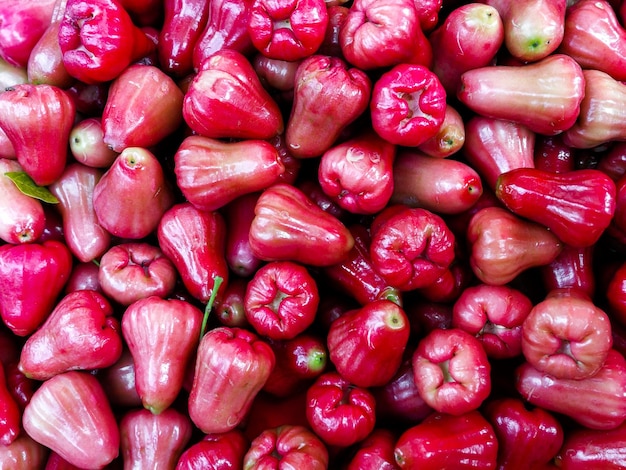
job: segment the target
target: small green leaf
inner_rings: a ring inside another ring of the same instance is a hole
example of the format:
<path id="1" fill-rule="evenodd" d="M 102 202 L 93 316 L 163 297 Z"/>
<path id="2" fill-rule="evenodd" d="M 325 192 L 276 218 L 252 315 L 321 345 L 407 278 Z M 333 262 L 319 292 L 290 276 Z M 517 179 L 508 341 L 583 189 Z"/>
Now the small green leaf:
<path id="1" fill-rule="evenodd" d="M 38 186 L 26 172 L 6 172 L 3 174 L 10 179 L 23 194 L 40 200 L 46 203 L 53 204 L 58 204 L 59 201 L 46 187 Z"/>

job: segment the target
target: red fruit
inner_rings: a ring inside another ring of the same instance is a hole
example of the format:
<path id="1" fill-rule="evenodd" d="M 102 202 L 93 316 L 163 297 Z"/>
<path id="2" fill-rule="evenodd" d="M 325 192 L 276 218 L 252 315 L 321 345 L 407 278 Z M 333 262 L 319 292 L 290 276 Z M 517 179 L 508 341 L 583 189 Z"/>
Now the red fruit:
<path id="1" fill-rule="evenodd" d="M 610 319 L 605 312 L 595 305 L 585 293 L 575 288 L 552 290 L 544 300 L 534 305 L 523 324 L 522 331 L 522 351 L 526 360 L 538 370 L 558 378 L 578 380 L 593 376 L 601 369 L 612 347 L 612 340 Z"/>
<path id="2" fill-rule="evenodd" d="M 258 269 L 248 283 L 244 300 L 244 311 L 249 324 L 259 335 L 276 340 L 292 339 L 307 329 L 314 321 L 319 302 L 319 294 L 316 282 L 306 267 L 290 261 L 270 262 Z"/>
<path id="3" fill-rule="evenodd" d="M 311 428 L 328 446 L 335 446 L 346 447 L 363 440 L 374 430 L 376 420 L 375 411 L 375 399 L 369 390 L 352 384 L 346 379 L 336 372 L 327 372 L 319 377 L 308 389 L 306 395 L 306 417 Z"/>
<path id="4" fill-rule="evenodd" d="M 120 420 L 120 438 L 121 454 L 124 464 L 128 468 L 174 468 L 192 436 L 193 427 L 189 417 L 173 408 L 169 408 L 158 414 L 154 414 L 145 409 L 131 410 L 125 413 Z"/>
<path id="5" fill-rule="evenodd" d="M 203 315 L 199 309 L 186 301 L 175 299 L 163 299 L 154 295 L 134 302 L 124 311 L 121 322 L 123 336 L 133 358 L 135 374 L 135 387 L 144 407 L 154 414 L 160 414 L 172 404 L 182 389 L 187 369 L 197 348 L 202 323 Z"/>
<path id="6" fill-rule="evenodd" d="M 230 470 L 236 468 L 241 468 L 244 456 L 249 448 L 249 443 L 241 430 L 236 429 L 223 433 L 207 434 L 200 441 L 193 444 L 184 450 L 177 463 L 176 470 L 200 470 L 210 468 L 216 470 Z"/>
<path id="7" fill-rule="evenodd" d="M 252 332 L 240 328 L 218 327 L 208 332 L 201 340 L 199 344 L 193 381 L 188 401 L 189 415 L 196 426 L 205 433 L 227 432 L 233 429 L 244 420 L 256 396 L 265 384 L 274 366 L 275 360 L 274 352 L 267 343 L 260 339 Z"/>
<path id="8" fill-rule="evenodd" d="M 183 117 L 188 126 L 197 133 L 206 137 L 215 138 L 263 139 L 270 139 L 285 130 L 282 115 L 276 102 L 263 87 L 251 63 L 243 54 L 234 50 L 223 49 L 210 56 L 202 63 L 190 84 L 183 101 Z"/>
<path id="9" fill-rule="evenodd" d="M 430 407 L 439 412 L 459 416 L 478 408 L 491 392 L 491 366 L 485 351 L 480 341 L 468 333 L 457 328 L 452 328 L 447 330 L 437 329 L 430 332 L 427 336 L 420 340 L 412 358 L 414 378 L 419 394 Z"/>
<path id="10" fill-rule="evenodd" d="M 118 425 L 103 389 L 95 376 L 85 372 L 71 371 L 57 375 L 41 384 L 26 407 L 22 418 L 24 429 L 31 438 L 55 452 L 75 466 L 85 468 L 102 468 L 112 462 L 119 454 L 120 436 Z"/>
<path id="11" fill-rule="evenodd" d="M 128 239 L 141 239 L 155 231 L 163 215 L 173 204 L 175 200 L 173 192 L 169 182 L 166 178 L 161 164 L 155 155 L 146 149 L 138 147 L 127 147 L 118 156 L 114 162 L 95 185 L 93 193 L 93 207 L 99 223 L 110 233 L 115 236 Z"/>
<path id="12" fill-rule="evenodd" d="M 122 352 L 122 340 L 118 319 L 113 316 L 113 308 L 104 296 L 94 291 L 84 290 L 69 293 L 61 299 L 42 325 L 26 341 L 21 352 L 19 368 L 27 377 L 43 381 L 68 370 L 87 370 L 104 368 L 113 365 L 119 358 Z"/>
<path id="13" fill-rule="evenodd" d="M 9 390 L 7 382 L 7 375 L 4 367 L 0 361 L 0 444 L 7 446 L 14 442 L 20 433 L 21 429 L 21 411 L 17 403 Z"/>
<path id="14" fill-rule="evenodd" d="M 249 238 L 253 254 L 262 260 L 269 261 L 288 260 L 314 266 L 327 266 L 343 261 L 354 244 L 354 240 L 348 229 L 335 217 L 314 204 L 304 192 L 291 185 L 278 183 L 265 190 L 258 199 L 255 209 L 255 216 L 250 227 Z"/>
<path id="15" fill-rule="evenodd" d="M 4 130 L 14 149 L 18 161 L 24 170 L 38 186 L 47 186 L 56 181 L 64 171 L 67 159 L 69 135 L 74 124 L 76 109 L 74 103 L 65 91 L 55 86 L 45 85 L 20 84 L 0 93 L 0 127 Z"/>
<path id="16" fill-rule="evenodd" d="M 439 470 L 443 468 L 466 469 L 496 469 L 498 442 L 492 426 L 478 411 L 471 411 L 458 416 L 441 413 L 434 413 L 418 424 L 404 431 L 397 440 L 394 452 L 396 462 L 401 469 Z"/>
<path id="17" fill-rule="evenodd" d="M 57 299 L 70 275 L 72 267 L 72 257 L 70 251 L 63 243 L 51 240 L 41 243 L 35 243 L 16 245 L 0 245 L 0 317 L 13 333 L 19 336 L 27 336 L 37 329 L 55 307 Z"/>
<path id="18" fill-rule="evenodd" d="M 338 371 L 346 380 L 360 387 L 382 386 L 390 380 L 399 369 L 409 336 L 409 322 L 403 309 L 394 302 L 382 299 L 373 301 L 360 308 L 349 311 L 332 322 L 327 337 L 327 343 L 330 359 Z"/>
<path id="19" fill-rule="evenodd" d="M 152 147 L 177 130 L 183 121 L 182 113 L 183 93 L 173 80 L 156 66 L 135 64 L 123 70 L 110 85 L 105 106 L 102 115 L 103 141 L 114 151 L 121 152 L 128 147 Z"/>

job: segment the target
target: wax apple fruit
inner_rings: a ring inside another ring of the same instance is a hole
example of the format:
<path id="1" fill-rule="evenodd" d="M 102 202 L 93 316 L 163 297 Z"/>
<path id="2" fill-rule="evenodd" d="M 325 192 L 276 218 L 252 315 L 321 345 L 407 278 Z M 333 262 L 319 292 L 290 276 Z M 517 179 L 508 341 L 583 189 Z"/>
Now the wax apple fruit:
<path id="1" fill-rule="evenodd" d="M 124 465 L 128 468 L 174 468 L 181 454 L 186 447 L 192 436 L 193 426 L 188 416 L 173 408 L 169 408 L 158 415 L 144 409 L 131 409 L 123 415 L 120 421 L 120 450 Z"/>
<path id="2" fill-rule="evenodd" d="M 139 242 L 135 243 L 123 243 L 113 246 L 101 257 L 98 272 L 98 280 L 103 292 L 120 305 L 127 306 L 140 299 L 154 295 L 163 298 L 168 297 L 175 289 L 178 275 L 173 264 L 158 247 L 146 242 Z"/>
<path id="3" fill-rule="evenodd" d="M 330 360 L 342 376 L 355 385 L 363 387 L 381 386 L 390 380 L 399 368 L 409 337 L 409 321 L 403 309 L 395 303 L 384 299 L 373 301 L 360 308 L 346 312 L 331 324 L 327 337 L 327 342 Z"/>
<path id="4" fill-rule="evenodd" d="M 27 377 L 42 381 L 64 372 L 72 370 L 87 370 L 104 368 L 112 365 L 119 359 L 123 346 L 119 320 L 113 316 L 113 308 L 106 298 L 98 292 L 86 290 L 69 293 L 61 299 L 42 325 L 26 341 L 21 351 L 19 368 Z"/>
<path id="5" fill-rule="evenodd" d="M 437 280 L 450 265 L 454 259 L 455 237 L 442 218 L 438 215 L 425 209 L 401 205 L 391 206 L 378 214 L 373 223 L 377 227 L 372 229 L 372 240 L 370 246 L 370 253 L 373 266 L 390 285 L 404 291 L 426 286 Z"/>
<path id="6" fill-rule="evenodd" d="M 472 335 L 457 328 L 446 330 L 437 329 L 431 332 L 419 342 L 417 348 L 413 354 L 412 361 L 415 383 L 420 395 L 428 405 L 438 412 L 447 413 L 458 416 L 478 408 L 491 392 L 491 366 L 485 351 L 480 341 Z"/>
<path id="7" fill-rule="evenodd" d="M 251 2 L 248 20 L 248 34 L 255 48 L 266 56 L 272 58 L 289 61 L 296 61 L 311 55 L 320 47 L 324 39 L 328 22 L 328 15 L 326 5 L 323 0 L 293 0 L 279 4 L 264 0 L 255 0 Z"/>
<path id="8" fill-rule="evenodd" d="M 111 84 L 108 90 L 107 99 L 102 115 L 103 141 L 114 151 L 121 152 L 128 147 L 139 147 L 150 148 L 177 130 L 183 121 L 182 111 L 183 93 L 171 77 L 154 65 L 135 64 L 124 69 Z"/>
<path id="9" fill-rule="evenodd" d="M 354 385 L 336 372 L 327 372 L 319 377 L 308 389 L 306 395 L 306 414 L 308 423 L 316 434 L 321 437 L 326 444 L 333 446 L 347 447 L 366 438 L 373 430 L 376 422 L 375 409 L 375 399 L 368 389 Z"/>
<path id="10" fill-rule="evenodd" d="M 417 150 L 403 150 L 398 153 L 393 165 L 393 176 L 394 180 L 393 193 L 389 201 L 395 204 L 403 204 L 413 207 L 420 207 L 438 214 L 452 214 L 464 212 L 474 205 L 481 195 L 483 190 L 481 178 L 475 170 L 465 163 L 452 159 L 431 157 Z"/>
<path id="11" fill-rule="evenodd" d="M 489 358 L 511 358 L 520 355 L 522 351 L 522 338 L 523 324 L 533 307 L 532 301 L 522 292 L 509 286 L 492 286 L 485 284 L 480 284 L 473 286 L 467 287 L 453 304 L 452 317 L 452 326 L 461 329 L 476 336 L 481 342 Z"/>
<path id="12" fill-rule="evenodd" d="M 66 164 L 68 152 L 68 138 L 74 123 L 76 108 L 74 102 L 64 90 L 51 85 L 20 84 L 0 93 L 0 124 L 13 146 L 18 161 L 26 173 L 40 186 L 46 186 L 56 181 L 62 174 Z"/>
<path id="13" fill-rule="evenodd" d="M 266 261 L 289 260 L 315 266 L 327 266 L 343 261 L 354 244 L 354 239 L 343 223 L 313 203 L 306 194 L 294 186 L 279 182 L 266 190 L 260 195 L 255 208 L 255 215 L 250 228 L 249 239 L 253 254 Z"/>
<path id="14" fill-rule="evenodd" d="M 201 210 L 210 211 L 219 209 L 240 196 L 263 190 L 278 182 L 285 171 L 285 167 L 276 148 L 270 143 L 264 140 L 250 139 L 233 142 L 228 142 L 201 136 L 189 136 L 182 141 L 174 155 L 176 180 L 177 185 L 187 200 Z"/>
<path id="15" fill-rule="evenodd" d="M 294 78 L 293 101 L 285 132 L 285 141 L 291 153 L 298 158 L 308 158 L 320 156 L 332 146 L 345 128 L 367 110 L 372 87 L 370 79 L 367 74 L 358 68 L 352 67 L 341 58 L 316 54 L 304 59 L 298 67 Z"/>
<path id="16" fill-rule="evenodd" d="M 85 468 L 101 468 L 112 462 L 119 455 L 120 437 L 119 428 L 107 398 L 97 378 L 87 372 L 69 371 L 58 375 L 42 383 L 24 410 L 23 425 L 26 433 L 36 441 L 57 453 L 72 465 Z"/>
<path id="17" fill-rule="evenodd" d="M 215 470 L 234 468 L 242 464 L 244 456 L 249 448 L 250 443 L 239 428 L 228 432 L 206 434 L 201 440 L 191 445 L 184 450 L 179 459 L 176 465 L 176 470 L 198 470 L 201 468 L 215 468 Z"/>
<path id="18" fill-rule="evenodd" d="M 557 134 L 571 127 L 580 113 L 580 105 L 585 93 L 585 79 L 580 65 L 572 58 L 564 54 L 551 54 L 542 60 L 524 65 L 501 65 L 481 67 L 467 71 L 461 77 L 461 83 L 457 93 L 458 99 L 473 111 L 486 117 L 512 120 L 526 126 L 534 132 L 549 135 Z"/>
<path id="19" fill-rule="evenodd" d="M 52 240 L 47 242 L 15 245 L 8 244 L 0 246 L 0 314 L 3 321 L 13 333 L 19 336 L 26 336 L 32 333 L 42 323 L 55 307 L 57 299 L 70 275 L 72 266 L 72 258 L 69 250 L 62 242 Z"/>
<path id="20" fill-rule="evenodd" d="M 476 212 L 472 217 L 467 228 L 467 239 L 470 249 L 470 263 L 473 271 L 480 280 L 487 284 L 498 285 L 503 285 L 510 282 L 523 272 L 533 267 L 547 265 L 555 259 L 563 248 L 563 244 L 553 233 L 543 226 L 523 219 L 500 207 L 485 207 Z"/>
<path id="21" fill-rule="evenodd" d="M 102 176 L 96 184 L 93 191 L 93 208 L 96 214 L 98 221 L 108 232 L 117 237 L 131 239 L 141 239 L 155 231 L 163 214 L 173 205 L 175 200 L 172 188 L 157 157 L 152 152 L 140 147 L 127 147 L 118 156 L 112 165 Z"/>
<path id="22" fill-rule="evenodd" d="M 496 182 L 495 195 L 515 214 L 548 227 L 563 243 L 575 247 L 585 247 L 594 245 L 609 225 L 614 215 L 616 204 L 616 188 L 612 179 L 603 172 L 593 169 L 576 170 L 558 174 L 553 172 L 530 168 L 519 168 L 501 174 Z"/>
<path id="23" fill-rule="evenodd" d="M 226 432 L 233 429 L 244 420 L 254 399 L 266 382 L 275 363 L 274 353 L 270 346 L 251 331 L 238 328 L 218 327 L 207 332 L 200 341 L 198 349 L 193 382 L 188 401 L 189 415 L 196 426 L 205 433 Z"/>
<path id="24" fill-rule="evenodd" d="M 412 147 L 418 146 L 436 135 L 444 121 L 446 105 L 446 92 L 438 78 L 433 72 L 423 65 L 405 64 L 398 65 L 383 73 L 374 85 L 370 102 L 370 111 L 373 129 L 384 139 L 394 144 Z"/>
<path id="25" fill-rule="evenodd" d="M 303 332 L 313 323 L 319 303 L 319 294 L 316 282 L 305 266 L 289 261 L 275 261 L 267 264 L 258 269 L 248 283 L 244 300 L 244 309 L 247 320 L 252 327 L 259 335 L 277 340 L 291 339 Z"/>
<path id="26" fill-rule="evenodd" d="M 573 289 L 558 289 L 550 292 L 545 300 L 535 304 L 524 321 L 522 329 L 522 350 L 525 358 L 538 370 L 559 378 L 570 379 L 581 379 L 595 375 L 603 365 L 612 346 L 612 340 L 610 320 L 607 314 L 593 303 L 583 292 Z"/>
<path id="27" fill-rule="evenodd" d="M 213 138 L 246 138 L 269 139 L 284 131 L 284 122 L 278 105 L 263 87 L 250 62 L 243 54 L 234 50 L 224 49 L 207 58 L 200 66 L 198 71 L 189 86 L 183 101 L 183 116 L 186 123 L 200 135 Z"/>
<path id="28" fill-rule="evenodd" d="M 220 277 L 225 282 L 218 288 L 216 300 L 220 300 L 228 279 L 228 267 L 224 255 L 225 223 L 222 215 L 217 212 L 208 212 L 200 211 L 187 201 L 175 205 L 168 210 L 159 221 L 157 236 L 159 246 L 165 255 L 172 261 L 178 272 L 185 287 L 192 296 L 202 302 L 207 302 L 211 296 L 214 288 L 216 278 Z"/>
<path id="29" fill-rule="evenodd" d="M 333 146 L 322 154 L 318 170 L 318 180 L 323 191 L 336 201 L 338 205 L 352 213 L 359 214 L 375 214 L 384 208 L 388 203 L 394 191 L 394 162 L 396 154 L 396 146 L 386 141 L 370 130 L 347 141 Z"/>
<path id="30" fill-rule="evenodd" d="M 87 2 L 82 0 L 68 0 L 59 29 L 59 43 L 63 56 L 63 62 L 68 72 L 74 77 L 87 84 L 105 82 L 115 79 L 130 64 L 155 50 L 157 45 L 138 27 L 134 24 L 129 14 L 118 0 L 100 0 Z"/>
<path id="31" fill-rule="evenodd" d="M 340 27 L 339 40 L 341 51 L 348 62 L 363 70 L 385 68 L 402 63 L 419 64 L 428 67 L 432 60 L 432 52 L 431 47 L 422 29 L 415 2 L 408 0 L 357 0 L 351 6 L 347 16 Z"/>
<path id="32" fill-rule="evenodd" d="M 41 201 L 22 193 L 15 184 L 5 173 L 12 172 L 20 173 L 24 170 L 17 161 L 4 158 L 0 158 L 0 199 L 0 238 L 8 243 L 26 243 L 35 241 L 44 233 L 45 223 L 45 213 Z"/>
<path id="33" fill-rule="evenodd" d="M 105 172 L 98 168 L 93 168 L 76 162 L 67 165 L 60 178 L 49 187 L 50 191 L 59 201 L 58 210 L 62 217 L 63 231 L 67 245 L 73 255 L 81 262 L 89 262 L 98 258 L 108 250 L 112 242 L 112 236 L 99 222 L 93 204 L 93 195 L 96 186 Z"/>
<path id="34" fill-rule="evenodd" d="M 195 306 L 183 300 L 175 299 L 163 299 L 154 295 L 134 302 L 124 311 L 121 323 L 123 336 L 134 360 L 136 388 L 144 407 L 155 414 L 160 414 L 172 404 L 182 388 L 187 369 L 198 344 L 202 321 L 202 312 Z"/>
<path id="35" fill-rule="evenodd" d="M 498 444 L 494 429 L 481 413 L 476 410 L 457 416 L 441 413 L 434 413 L 418 424 L 405 430 L 397 440 L 394 451 L 396 463 L 403 469 L 418 468 L 428 470 L 438 470 L 443 468 L 468 469 L 491 469 L 496 468 Z"/>

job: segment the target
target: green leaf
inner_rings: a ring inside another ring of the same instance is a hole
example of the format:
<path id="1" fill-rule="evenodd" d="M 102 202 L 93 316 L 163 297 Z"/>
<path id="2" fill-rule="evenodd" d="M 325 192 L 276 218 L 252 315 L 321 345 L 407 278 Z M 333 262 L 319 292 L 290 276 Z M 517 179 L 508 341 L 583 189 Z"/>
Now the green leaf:
<path id="1" fill-rule="evenodd" d="M 26 172 L 6 172 L 3 174 L 10 179 L 23 194 L 40 200 L 46 203 L 53 204 L 58 204 L 59 201 L 46 187 L 38 186 Z"/>

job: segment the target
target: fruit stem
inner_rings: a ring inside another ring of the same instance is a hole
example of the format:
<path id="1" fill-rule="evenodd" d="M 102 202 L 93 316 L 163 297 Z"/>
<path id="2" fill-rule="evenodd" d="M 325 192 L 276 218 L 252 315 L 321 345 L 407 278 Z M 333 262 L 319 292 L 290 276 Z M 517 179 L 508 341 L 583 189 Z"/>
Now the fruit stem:
<path id="1" fill-rule="evenodd" d="M 205 307 L 203 319 L 201 327 L 200 335 L 200 339 L 205 335 L 206 329 L 208 321 L 209 316 L 216 298 L 217 292 L 223 281 L 223 278 L 217 275 L 214 279 L 214 285 L 212 290 L 211 295 Z"/>

